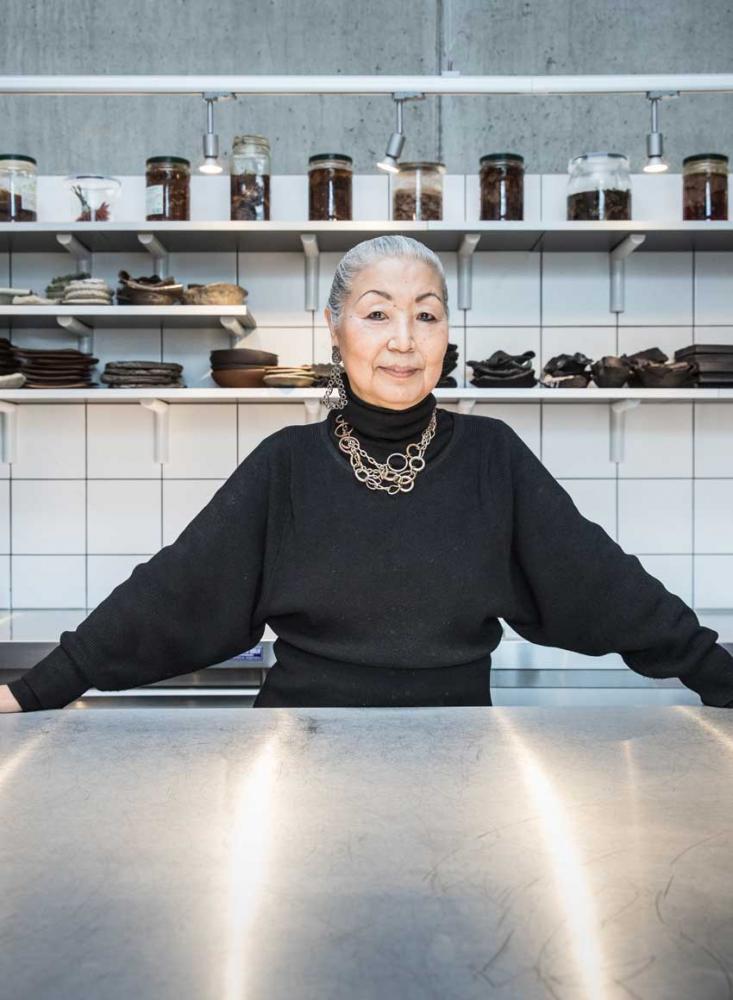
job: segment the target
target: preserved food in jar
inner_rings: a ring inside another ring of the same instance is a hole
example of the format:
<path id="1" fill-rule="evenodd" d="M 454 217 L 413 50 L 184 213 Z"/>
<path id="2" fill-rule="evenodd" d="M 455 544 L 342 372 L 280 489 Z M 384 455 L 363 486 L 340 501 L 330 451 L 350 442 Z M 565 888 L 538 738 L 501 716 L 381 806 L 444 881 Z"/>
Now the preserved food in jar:
<path id="1" fill-rule="evenodd" d="M 512 153 L 498 153 L 482 156 L 480 160 L 480 220 L 485 221 L 521 221 L 523 217 L 523 196 L 524 160 L 521 155 Z"/>
<path id="2" fill-rule="evenodd" d="M 708 153 L 689 156 L 683 160 L 683 221 L 698 220 L 708 221 L 728 219 L 728 157 L 722 154 Z"/>
<path id="3" fill-rule="evenodd" d="M 0 158 L 0 221 L 36 221 L 36 187 L 37 169 L 36 160 L 32 157 L 21 154 L 2 154 Z"/>
<path id="4" fill-rule="evenodd" d="M 119 195 L 122 183 L 116 178 L 99 175 L 75 175 L 65 178 L 65 183 L 73 196 L 72 202 L 75 221 L 84 222 L 93 222 L 110 221 L 112 217 L 112 206 Z"/>
<path id="5" fill-rule="evenodd" d="M 269 141 L 266 137 L 257 135 L 236 135 L 233 140 L 231 156 L 230 199 L 230 219 L 241 221 L 266 221 L 270 219 L 270 178 L 271 166 Z"/>
<path id="6" fill-rule="evenodd" d="M 155 156 L 146 160 L 146 221 L 185 221 L 190 219 L 190 161 L 184 158 L 173 156 Z"/>
<path id="7" fill-rule="evenodd" d="M 444 164 L 438 162 L 422 161 L 399 164 L 399 169 L 393 180 L 393 220 L 406 221 L 443 220 L 443 186 L 442 179 L 446 169 Z"/>
<path id="8" fill-rule="evenodd" d="M 604 152 L 582 154 L 569 162 L 569 177 L 567 201 L 567 218 L 571 221 L 602 221 L 629 220 L 631 216 L 631 184 L 628 158 L 623 154 Z"/>
<path id="9" fill-rule="evenodd" d="M 314 154 L 309 159 L 309 220 L 341 221 L 352 219 L 352 184 L 353 162 L 350 156 L 334 153 Z"/>

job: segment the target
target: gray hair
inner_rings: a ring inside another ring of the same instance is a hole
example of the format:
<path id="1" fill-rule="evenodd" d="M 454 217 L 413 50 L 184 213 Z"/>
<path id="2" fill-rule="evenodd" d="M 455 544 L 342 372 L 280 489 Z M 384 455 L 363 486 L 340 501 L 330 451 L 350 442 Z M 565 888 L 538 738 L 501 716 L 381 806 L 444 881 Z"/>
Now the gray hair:
<path id="1" fill-rule="evenodd" d="M 329 295 L 328 304 L 335 326 L 340 323 L 344 303 L 351 290 L 354 278 L 362 269 L 386 257 L 402 257 L 423 261 L 434 268 L 441 280 L 443 301 L 445 310 L 448 316 L 448 292 L 444 267 L 438 255 L 431 249 L 416 239 L 407 236 L 387 234 L 360 242 L 344 254 L 337 267 Z"/>

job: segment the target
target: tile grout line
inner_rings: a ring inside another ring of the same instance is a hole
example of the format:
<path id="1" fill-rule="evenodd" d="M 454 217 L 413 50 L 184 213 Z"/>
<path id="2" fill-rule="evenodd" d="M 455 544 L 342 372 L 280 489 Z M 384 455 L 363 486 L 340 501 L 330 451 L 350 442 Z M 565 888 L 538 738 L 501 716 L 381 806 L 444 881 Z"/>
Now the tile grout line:
<path id="1" fill-rule="evenodd" d="M 620 545 L 620 529 L 621 525 L 619 508 L 620 506 L 620 480 L 619 463 L 614 461 L 615 485 L 615 541 Z M 620 349 L 620 315 L 617 311 L 615 314 L 615 353 L 618 357 Z M 609 402 L 607 409 L 608 410 L 609 432 L 610 433 L 611 408 L 612 404 Z M 625 428 L 622 433 L 626 433 Z"/>
<path id="2" fill-rule="evenodd" d="M 89 605 L 89 500 L 88 452 L 89 447 L 88 418 L 88 403 L 84 402 L 84 470 L 85 474 L 84 479 L 85 484 L 84 489 L 84 504 L 85 530 L 84 534 L 85 544 L 85 550 L 84 567 L 85 571 L 84 580 L 84 592 L 85 608 Z"/>
<path id="3" fill-rule="evenodd" d="M 692 520 L 691 529 L 691 563 L 690 567 L 691 607 L 695 607 L 697 597 L 696 592 L 697 587 L 696 578 L 696 512 L 695 508 L 696 488 L 696 405 L 694 401 L 691 409 L 692 457 L 691 482 L 691 516 Z M 692 266 L 691 275 L 691 297 L 692 341 L 694 346 L 696 342 L 696 251 L 693 247 L 691 259 Z"/>
<path id="4" fill-rule="evenodd" d="M 539 369 L 541 374 L 542 370 L 544 353 L 544 338 L 543 336 L 544 326 L 544 252 L 540 247 L 538 267 L 539 287 Z M 543 401 L 540 399 L 539 414 L 540 462 L 542 458 L 544 451 L 544 412 Z"/>

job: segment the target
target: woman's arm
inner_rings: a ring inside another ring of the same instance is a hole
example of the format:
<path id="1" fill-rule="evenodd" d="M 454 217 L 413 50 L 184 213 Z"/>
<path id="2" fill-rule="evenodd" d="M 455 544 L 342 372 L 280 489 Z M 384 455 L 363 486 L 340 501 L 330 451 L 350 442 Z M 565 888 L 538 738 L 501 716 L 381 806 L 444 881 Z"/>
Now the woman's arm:
<path id="1" fill-rule="evenodd" d="M 513 629 L 531 642 L 597 656 L 617 651 L 631 669 L 642 675 L 658 678 L 678 677 L 684 685 L 697 693 L 705 705 L 733 708 L 733 657 L 717 642 L 719 633 L 701 625 L 693 610 L 644 569 L 637 556 L 625 552 L 600 526 L 582 516 L 570 496 L 510 426 L 505 424 L 512 472 L 514 525 L 512 551 L 513 617 L 503 616 Z"/>
<path id="2" fill-rule="evenodd" d="M 0 713 L 4 713 L 19 712 L 23 711 L 21 707 L 15 698 L 7 685 L 0 685 Z"/>
<path id="3" fill-rule="evenodd" d="M 206 667 L 252 648 L 261 638 L 266 624 L 253 618 L 260 591 L 268 526 L 273 434 L 252 451 L 172 544 L 166 545 L 147 561 L 135 567 L 129 577 L 109 594 L 75 630 L 62 632 L 58 647 L 8 687 L 24 711 L 64 707 L 91 687 L 101 690 L 119 690 L 144 685 Z"/>

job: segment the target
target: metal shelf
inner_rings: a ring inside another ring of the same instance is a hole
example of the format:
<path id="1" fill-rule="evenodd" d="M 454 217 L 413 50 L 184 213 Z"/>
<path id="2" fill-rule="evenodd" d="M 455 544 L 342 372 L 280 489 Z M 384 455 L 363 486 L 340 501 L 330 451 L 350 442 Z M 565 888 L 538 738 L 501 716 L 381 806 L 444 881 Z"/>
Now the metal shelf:
<path id="1" fill-rule="evenodd" d="M 131 328 L 158 327 L 161 323 L 175 327 L 206 327 L 217 326 L 223 318 L 236 318 L 244 329 L 253 329 L 256 324 L 246 305 L 234 306 L 205 305 L 149 306 L 132 306 L 120 305 L 102 306 L 56 305 L 50 306 L 2 305 L 0 309 L 0 324 L 10 322 L 14 328 L 54 328 L 67 325 L 58 321 L 73 318 L 92 328 Z"/>
<path id="2" fill-rule="evenodd" d="M 228 389 L 215 387 L 170 389 L 166 387 L 141 389 L 5 389 L 0 388 L 0 400 L 16 402 L 114 402 L 127 403 L 150 399 L 184 403 L 199 402 L 290 403 L 316 402 L 323 396 L 324 388 L 268 388 Z M 496 389 L 480 389 L 468 387 L 457 389 L 434 389 L 434 394 L 439 403 L 455 403 L 468 410 L 478 403 L 513 403 L 554 402 L 563 403 L 614 402 L 624 400 L 637 400 L 641 402 L 709 402 L 722 401 L 733 402 L 733 388 L 641 389 L 557 389 L 533 388 L 508 390 Z"/>
<path id="3" fill-rule="evenodd" d="M 639 252 L 698 251 L 733 251 L 733 222 L 661 222 L 638 220 L 619 222 L 440 222 L 396 222 L 385 220 L 334 222 L 293 220 L 282 222 L 243 222 L 221 221 L 139 223 L 0 223 L 0 251 L 18 253 L 59 252 L 58 234 L 71 234 L 89 252 L 140 252 L 140 234 L 152 234 L 168 252 L 242 251 L 247 252 L 303 252 L 302 233 L 316 234 L 320 252 L 343 252 L 362 240 L 386 233 L 400 233 L 416 237 L 436 251 L 457 252 L 467 234 L 480 234 L 477 250 L 546 251 L 561 252 L 584 251 L 609 252 L 629 234 L 642 233 L 646 238 Z"/>

